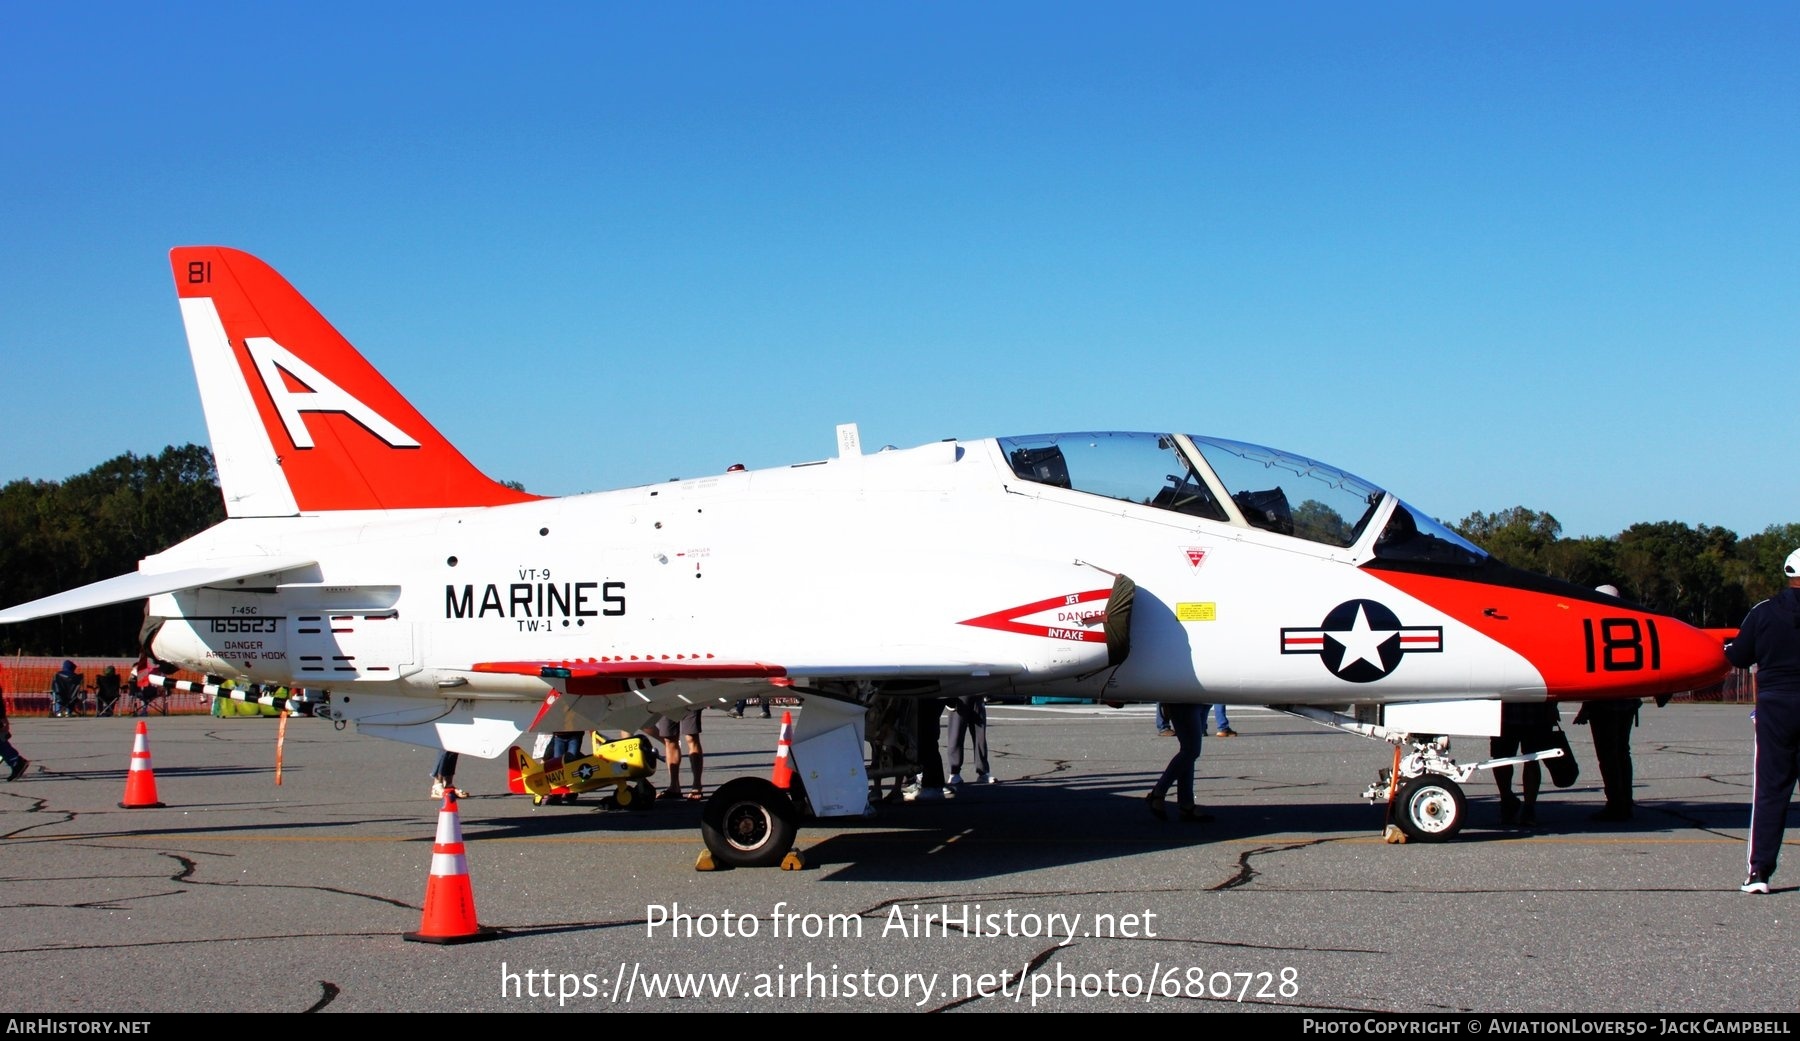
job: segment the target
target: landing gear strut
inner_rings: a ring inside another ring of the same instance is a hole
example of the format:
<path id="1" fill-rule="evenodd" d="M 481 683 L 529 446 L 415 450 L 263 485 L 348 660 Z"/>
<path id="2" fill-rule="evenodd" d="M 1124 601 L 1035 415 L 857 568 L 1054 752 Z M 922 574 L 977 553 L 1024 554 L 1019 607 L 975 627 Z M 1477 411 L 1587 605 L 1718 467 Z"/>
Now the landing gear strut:
<path id="1" fill-rule="evenodd" d="M 1377 780 L 1361 793 L 1364 799 L 1389 805 L 1390 841 L 1403 841 L 1391 834 L 1396 826 L 1406 841 L 1441 842 L 1455 837 L 1466 823 L 1468 803 L 1463 787 L 1478 770 L 1551 758 L 1564 754 L 1557 748 L 1460 766 L 1449 754 L 1451 744 L 1448 736 L 1411 734 L 1363 722 L 1342 714 L 1312 706 L 1275 706 L 1278 710 L 1345 732 L 1388 742 L 1396 747 L 1393 767 L 1381 771 Z"/>
<path id="2" fill-rule="evenodd" d="M 1408 839 L 1429 842 L 1447 841 L 1459 832 L 1466 820 L 1467 802 L 1462 786 L 1482 764 L 1461 767 L 1448 754 L 1450 743 L 1447 737 L 1403 735 L 1389 737 L 1397 744 L 1393 770 L 1383 770 L 1377 780 L 1363 792 L 1363 799 L 1388 802 L 1391 820 Z M 1403 755 L 1398 747 L 1402 743 L 1411 744 L 1411 752 Z"/>

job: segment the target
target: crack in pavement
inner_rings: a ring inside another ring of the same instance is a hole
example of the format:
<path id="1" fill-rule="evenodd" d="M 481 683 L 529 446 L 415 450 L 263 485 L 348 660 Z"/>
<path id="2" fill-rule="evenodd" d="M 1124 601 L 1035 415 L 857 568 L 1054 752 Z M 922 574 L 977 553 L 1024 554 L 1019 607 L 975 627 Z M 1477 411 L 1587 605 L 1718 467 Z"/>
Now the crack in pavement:
<path id="1" fill-rule="evenodd" d="M 181 890 L 163 892 L 135 894 L 128 897 L 122 897 L 73 902 L 23 902 L 0 905 L 0 909 L 25 909 L 29 908 L 50 909 L 73 909 L 123 911 L 131 910 L 134 903 L 138 901 L 181 895 Z"/>
<path id="2" fill-rule="evenodd" d="M 1049 759 L 1050 768 L 1046 771 L 1022 774 L 1016 779 L 1020 781 L 1036 780 L 1051 777 L 1072 770 L 1072 760 L 1062 759 Z"/>
<path id="3" fill-rule="evenodd" d="M 1224 891 L 1247 885 L 1260 874 L 1250 864 L 1251 858 L 1267 853 L 1277 853 L 1306 848 L 1340 840 L 1336 839 L 1313 839 L 1251 848 L 1238 856 L 1238 871 L 1230 878 L 1209 888 L 1210 891 Z"/>
<path id="4" fill-rule="evenodd" d="M 217 944 L 226 939 L 233 943 L 270 941 L 281 942 L 305 939 L 336 938 L 372 938 L 391 937 L 399 934 L 385 930 L 361 931 L 300 932 L 279 934 L 235 935 L 228 937 L 200 937 L 184 939 L 165 939 L 134 942 L 100 943 L 14 948 L 0 953 L 60 953 L 90 951 L 109 951 L 164 947 Z M 640 920 L 598 922 L 561 922 L 515 927 L 482 927 L 501 929 L 507 936 L 528 935 L 544 935 L 585 930 L 643 926 Z"/>
<path id="5" fill-rule="evenodd" d="M 135 942 L 81 944 L 59 946 L 42 946 L 10 949 L 4 953 L 59 953 L 89 951 L 110 951 L 195 945 L 217 945 L 225 939 L 232 943 L 268 941 L 283 942 L 301 939 L 334 938 L 370 938 L 396 935 L 386 931 L 354 931 L 350 932 L 333 932 L 270 934 L 222 937 L 204 937 L 188 939 L 166 939 Z"/>
<path id="6" fill-rule="evenodd" d="M 1002 986 L 996 990 L 1003 990 L 1005 984 L 1017 982 L 1017 990 L 1022 993 L 1024 979 L 1043 966 L 1062 947 L 1053 945 L 1032 957 L 1026 964 L 1017 978 L 1010 971 L 1002 975 Z M 950 1002 L 926 1011 L 931 1012 L 948 1011 L 995 995 L 991 994 L 972 994 L 967 997 Z"/>
<path id="7" fill-rule="evenodd" d="M 1384 949 L 1302 946 L 1279 944 L 1263 944 L 1239 941 L 1214 940 L 1186 937 L 1158 937 L 1133 937 L 1130 942 L 1139 943 L 1160 943 L 1215 947 L 1272 952 L 1298 952 L 1327 954 L 1338 953 L 1386 956 L 1392 952 Z"/>
<path id="8" fill-rule="evenodd" d="M 0 839 L 11 839 L 28 837 L 28 833 L 49 827 L 72 822 L 76 815 L 69 812 L 49 813 L 47 800 L 31 797 L 34 805 L 21 812 L 30 813 L 48 813 L 50 814 L 32 823 L 0 834 Z"/>
<path id="9" fill-rule="evenodd" d="M 1251 783 L 1249 789 L 1253 792 L 1284 791 L 1293 790 L 1323 788 L 1330 786 L 1329 782 L 1321 781 L 1313 782 L 1275 782 L 1259 784 Z M 1256 782 L 1258 778 L 1246 775 L 1238 777 L 1237 780 L 1248 782 Z"/>
<path id="10" fill-rule="evenodd" d="M 1653 806 L 1656 810 L 1699 831 L 1732 841 L 1743 841 L 1736 836 L 1727 833 L 1717 826 L 1706 823 L 1696 816 L 1660 806 Z M 1707 776 L 1707 780 L 1716 780 Z"/>
<path id="11" fill-rule="evenodd" d="M 1724 786 L 1744 790 L 1753 790 L 1753 785 L 1749 782 L 1730 780 L 1708 773 L 1698 775 L 1700 779 Z"/>
<path id="12" fill-rule="evenodd" d="M 1003 901 L 1009 900 L 1178 893 L 1189 891 L 1183 887 L 1170 887 L 1123 890 L 1114 888 L 1075 890 L 1015 890 L 975 893 L 961 892 L 896 897 L 884 900 L 854 914 L 860 918 L 881 917 L 883 912 L 899 904 L 926 902 Z"/>

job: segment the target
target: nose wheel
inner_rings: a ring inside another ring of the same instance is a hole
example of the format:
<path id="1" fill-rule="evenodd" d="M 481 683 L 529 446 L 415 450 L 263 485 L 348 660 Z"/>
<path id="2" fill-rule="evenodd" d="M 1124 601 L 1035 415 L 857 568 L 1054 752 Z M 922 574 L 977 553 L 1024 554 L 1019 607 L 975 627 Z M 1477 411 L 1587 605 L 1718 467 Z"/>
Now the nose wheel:
<path id="1" fill-rule="evenodd" d="M 1460 831 L 1466 819 L 1467 801 L 1461 786 L 1453 780 L 1438 775 L 1423 775 L 1406 780 L 1396 794 L 1393 804 L 1394 821 L 1409 838 L 1425 842 L 1437 842 L 1449 840 Z"/>

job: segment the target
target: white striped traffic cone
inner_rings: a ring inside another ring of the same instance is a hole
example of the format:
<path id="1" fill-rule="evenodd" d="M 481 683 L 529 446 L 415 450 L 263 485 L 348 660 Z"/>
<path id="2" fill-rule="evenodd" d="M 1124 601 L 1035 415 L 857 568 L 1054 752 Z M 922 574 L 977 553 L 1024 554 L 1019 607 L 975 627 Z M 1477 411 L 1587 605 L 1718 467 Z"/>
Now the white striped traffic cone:
<path id="1" fill-rule="evenodd" d="M 404 934 L 405 940 L 441 944 L 456 944 L 496 938 L 500 931 L 482 928 L 477 922 L 464 842 L 461 837 L 456 791 L 447 788 L 439 817 L 420 930 Z"/>
<path id="2" fill-rule="evenodd" d="M 147 736 L 147 723 L 139 721 L 136 728 L 136 733 L 127 776 L 124 796 L 118 805 L 122 808 L 163 808 L 165 804 L 158 800 Z"/>
<path id="3" fill-rule="evenodd" d="M 779 734 L 777 752 L 772 775 L 772 783 L 779 789 L 790 790 L 794 774 L 791 751 L 792 725 L 791 711 L 784 711 Z"/>

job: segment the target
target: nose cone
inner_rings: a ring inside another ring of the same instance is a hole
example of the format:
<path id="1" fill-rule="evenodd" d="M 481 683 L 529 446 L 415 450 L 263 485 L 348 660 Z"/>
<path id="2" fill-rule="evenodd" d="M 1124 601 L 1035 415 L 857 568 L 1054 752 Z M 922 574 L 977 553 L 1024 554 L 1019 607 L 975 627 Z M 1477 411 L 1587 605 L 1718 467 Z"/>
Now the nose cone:
<path id="1" fill-rule="evenodd" d="M 1731 668 L 1724 656 L 1722 640 L 1713 635 L 1668 616 L 1622 610 L 1592 612 L 1582 619 L 1581 669 L 1564 677 L 1564 681 L 1550 684 L 1551 696 L 1576 699 L 1604 696 L 1624 697 L 1665 695 L 1705 687 L 1721 681 Z"/>

